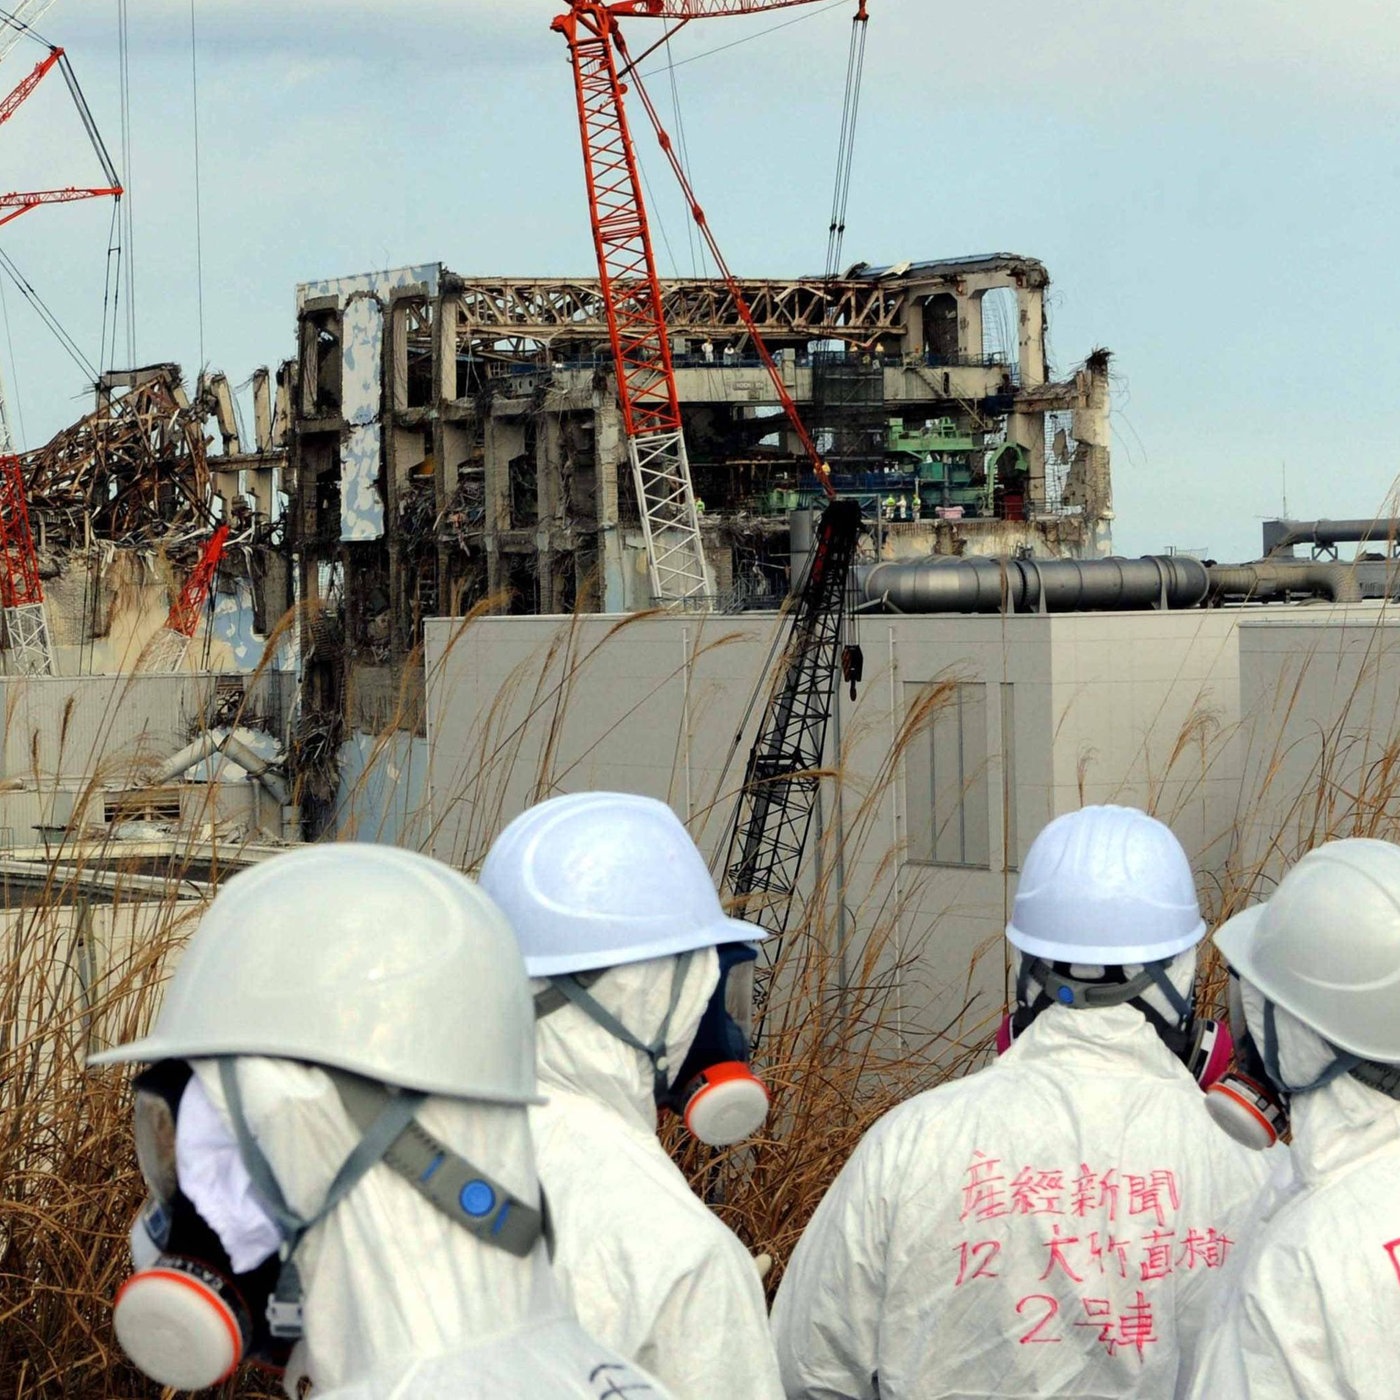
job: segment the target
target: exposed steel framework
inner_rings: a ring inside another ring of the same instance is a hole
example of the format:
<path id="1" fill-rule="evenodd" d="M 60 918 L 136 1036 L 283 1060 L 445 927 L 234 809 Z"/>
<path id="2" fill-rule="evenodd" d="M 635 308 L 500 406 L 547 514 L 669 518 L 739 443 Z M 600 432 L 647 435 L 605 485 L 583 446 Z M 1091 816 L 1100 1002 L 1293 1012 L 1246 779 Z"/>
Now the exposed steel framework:
<path id="1" fill-rule="evenodd" d="M 636 72 L 617 22 L 619 15 L 682 21 L 716 15 L 739 15 L 809 3 L 813 0 L 576 0 L 552 25 L 568 42 L 573 72 L 594 243 L 618 383 L 618 392 L 645 540 L 653 595 L 663 605 L 705 606 L 712 590 L 705 562 L 684 437 L 664 309 L 635 150 L 625 110 L 626 76 L 635 86 L 699 228 L 734 298 L 740 315 L 774 383 L 779 400 L 820 477 L 825 482 L 825 468 L 754 322 L 738 285 L 724 261 L 659 117 Z"/>
<path id="2" fill-rule="evenodd" d="M 740 296 L 766 342 L 806 346 L 813 339 L 829 338 L 863 348 L 904 334 L 909 293 L 903 279 L 856 278 L 832 281 L 812 278 L 783 280 L 746 279 L 739 283 Z M 531 279 L 493 279 L 465 277 L 455 297 L 460 344 L 491 348 L 531 339 L 556 346 L 597 341 L 607 319 L 599 285 L 595 280 Z M 699 338 L 728 336 L 744 324 L 732 291 L 723 281 L 662 279 L 660 284 L 664 319 L 671 332 Z"/>

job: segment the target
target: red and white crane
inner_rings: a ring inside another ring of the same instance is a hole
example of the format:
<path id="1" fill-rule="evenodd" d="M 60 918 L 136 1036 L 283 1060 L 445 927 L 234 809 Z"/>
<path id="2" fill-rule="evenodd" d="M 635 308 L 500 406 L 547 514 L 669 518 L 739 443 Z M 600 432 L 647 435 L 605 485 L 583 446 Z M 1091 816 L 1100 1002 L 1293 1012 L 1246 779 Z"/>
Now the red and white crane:
<path id="1" fill-rule="evenodd" d="M 10 669 L 17 674 L 52 675 L 54 662 L 20 459 L 13 455 L 6 402 L 0 385 L 0 609 L 3 613 Z M 108 183 L 101 187 L 75 187 L 0 193 L 0 226 L 41 205 L 64 203 L 104 196 L 119 199 L 124 192 L 63 49 L 50 45 L 46 54 L 0 101 L 0 126 L 9 121 L 55 67 L 62 74 Z M 52 4 L 55 0 L 20 0 L 5 14 L 0 33 L 0 62 Z"/>
<path id="2" fill-rule="evenodd" d="M 99 187 L 70 186 L 34 191 L 12 191 L 0 194 L 0 226 L 38 206 L 101 197 L 120 198 L 124 192 L 63 48 L 48 45 L 48 51 L 35 66 L 0 102 L 0 124 L 7 122 L 54 68 L 58 68 L 67 85 L 77 111 L 96 154 L 107 184 Z M 0 62 L 33 25 L 55 0 L 24 0 L 6 15 L 0 31 Z"/>
<path id="3" fill-rule="evenodd" d="M 11 672 L 15 674 L 53 675 L 54 663 L 33 536 L 27 510 L 25 485 L 19 457 L 7 452 L 0 456 L 0 610 L 3 614 Z"/>
<path id="4" fill-rule="evenodd" d="M 714 238 L 704 214 L 628 50 L 618 20 L 633 17 L 677 21 L 677 28 L 697 18 L 750 14 L 808 4 L 815 0 L 571 0 L 570 9 L 552 22 L 570 45 L 595 250 L 617 377 L 618 395 L 646 546 L 653 599 L 660 605 L 706 607 L 713 590 L 705 562 L 659 279 L 624 96 L 634 87 L 685 195 L 690 213 L 732 294 L 740 316 L 772 380 L 778 398 L 819 479 L 831 495 L 826 466 L 805 427 Z"/>
<path id="5" fill-rule="evenodd" d="M 688 202 L 687 206 L 729 290 L 790 423 L 828 500 L 792 613 L 782 662 L 774 675 L 750 755 L 728 839 L 721 878 L 725 895 L 739 914 L 781 934 L 787 926 L 812 816 L 837 678 L 844 675 L 854 689 L 861 677 L 863 657 L 843 626 L 846 580 L 862 525 L 857 502 L 837 499 L 828 470 L 762 339 L 741 290 L 726 264 L 619 28 L 619 19 L 635 17 L 675 21 L 678 27 L 694 19 L 795 7 L 813 0 L 575 0 L 552 24 L 570 44 L 593 232 L 628 447 L 645 535 L 654 598 L 663 605 L 705 606 L 710 595 L 662 299 L 624 97 L 633 85 Z M 828 245 L 827 278 L 835 276 L 844 226 L 867 17 L 867 0 L 857 0 Z"/>

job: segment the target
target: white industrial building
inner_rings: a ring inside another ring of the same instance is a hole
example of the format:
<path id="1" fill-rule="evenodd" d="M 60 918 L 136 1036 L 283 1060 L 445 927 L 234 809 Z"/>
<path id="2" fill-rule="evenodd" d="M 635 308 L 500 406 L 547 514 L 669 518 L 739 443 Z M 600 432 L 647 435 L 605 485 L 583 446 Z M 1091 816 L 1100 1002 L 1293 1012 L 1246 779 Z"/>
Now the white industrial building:
<path id="1" fill-rule="evenodd" d="M 1001 937 L 1023 852 L 1047 819 L 1088 802 L 1120 801 L 1149 808 L 1172 824 L 1196 862 L 1204 904 L 1213 913 L 1275 877 L 1284 862 L 1342 820 L 1372 820 L 1381 835 L 1400 810 L 1389 793 L 1400 690 L 1400 617 L 1382 603 L 1000 616 L 865 616 L 858 624 L 866 674 L 854 703 L 841 687 L 808 872 L 845 897 L 828 922 L 857 948 L 874 933 L 903 964 L 901 1011 L 921 1030 L 949 1024 L 954 1042 L 980 1033 L 1002 1004 L 1005 971 Z M 403 836 L 470 868 L 505 821 L 539 796 L 591 787 L 617 787 L 667 799 L 718 861 L 755 719 L 744 715 L 780 626 L 774 617 L 629 616 L 432 620 L 427 626 L 428 750 L 426 794 Z"/>

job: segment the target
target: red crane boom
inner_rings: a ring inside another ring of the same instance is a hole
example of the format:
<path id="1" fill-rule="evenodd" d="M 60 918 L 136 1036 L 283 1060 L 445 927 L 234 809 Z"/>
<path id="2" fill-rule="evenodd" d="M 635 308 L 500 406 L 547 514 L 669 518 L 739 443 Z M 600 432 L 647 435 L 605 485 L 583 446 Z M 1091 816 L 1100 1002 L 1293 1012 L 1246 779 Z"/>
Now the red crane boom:
<path id="1" fill-rule="evenodd" d="M 634 83 L 700 230 L 736 300 L 736 304 L 791 424 L 829 494 L 826 470 L 710 232 L 702 210 L 630 60 L 617 24 L 620 15 L 678 20 L 752 13 L 810 3 L 814 0 L 571 0 L 570 8 L 551 25 L 568 43 L 573 73 L 595 252 L 617 376 L 618 394 L 646 546 L 653 598 L 659 603 L 706 607 L 711 590 L 683 432 L 673 363 L 636 155 L 624 105 L 625 76 Z"/>
<path id="2" fill-rule="evenodd" d="M 210 593 L 229 533 L 227 524 L 220 524 L 204 545 L 196 562 L 171 606 L 165 623 L 143 650 L 134 668 L 139 672 L 173 673 L 180 670 Z"/>
<path id="3" fill-rule="evenodd" d="M 10 663 L 17 674 L 53 675 L 53 660 L 44 607 L 44 599 L 32 529 L 28 515 L 24 480 L 20 459 L 11 453 L 0 457 L 0 608 L 3 612 Z"/>
<path id="4" fill-rule="evenodd" d="M 105 196 L 119 198 L 124 192 L 97 134 L 89 112 L 69 68 L 65 51 L 59 47 L 53 47 L 28 75 L 0 101 L 0 124 L 8 121 L 54 67 L 59 67 L 66 80 L 110 183 L 104 187 L 69 187 L 41 191 L 0 193 L 0 210 L 10 211 L 0 216 L 0 226 L 41 205 L 64 203 Z"/>

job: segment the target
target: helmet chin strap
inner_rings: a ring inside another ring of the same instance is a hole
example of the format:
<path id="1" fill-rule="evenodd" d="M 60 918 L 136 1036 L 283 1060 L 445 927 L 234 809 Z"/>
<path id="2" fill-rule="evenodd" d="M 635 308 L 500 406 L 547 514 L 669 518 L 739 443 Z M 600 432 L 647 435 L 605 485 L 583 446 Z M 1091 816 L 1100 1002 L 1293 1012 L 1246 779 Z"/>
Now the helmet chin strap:
<path id="1" fill-rule="evenodd" d="M 277 1225 L 282 1238 L 278 1281 L 266 1311 L 272 1336 L 289 1340 L 300 1336 L 303 1286 L 294 1256 L 305 1235 L 347 1196 L 367 1171 L 381 1162 L 406 1180 L 430 1204 L 482 1242 L 521 1258 L 529 1256 L 539 1238 L 551 1239 L 542 1191 L 539 1209 L 517 1197 L 501 1183 L 430 1134 L 415 1118 L 428 1096 L 420 1092 L 394 1089 L 347 1072 L 325 1068 L 350 1119 L 362 1136 L 333 1177 L 320 1207 L 307 1217 L 291 1207 L 248 1122 L 234 1060 L 223 1056 L 216 1063 L 238 1149 L 257 1195 Z"/>
<path id="2" fill-rule="evenodd" d="M 606 1008 L 586 989 L 585 974 L 555 976 L 550 979 L 552 986 L 563 999 L 575 1005 L 603 1029 L 625 1044 L 645 1055 L 652 1066 L 654 1099 L 660 1106 L 669 1091 L 674 1075 L 667 1048 L 671 1022 L 680 999 L 688 969 L 695 954 L 693 950 L 678 955 L 673 972 L 668 1006 L 657 1031 L 650 1043 L 643 1041 Z M 541 1000 L 537 997 L 537 1014 L 548 1014 L 562 1003 L 552 1001 L 541 1011 Z"/>
<path id="3" fill-rule="evenodd" d="M 1265 1000 L 1263 1060 L 1266 1071 L 1276 1087 L 1284 1094 L 1291 1095 L 1311 1092 L 1332 1082 L 1344 1074 L 1355 1071 L 1366 1062 L 1359 1056 L 1333 1048 L 1336 1058 L 1310 1083 L 1293 1085 L 1284 1078 L 1280 1065 L 1276 1021 L 1276 1009 L 1273 1001 Z M 1384 1089 L 1380 1090 L 1396 1097 L 1392 1089 Z M 1370 1082 L 1365 1076 L 1357 1075 L 1364 1082 Z M 1379 1088 L 1379 1083 L 1371 1086 Z"/>

